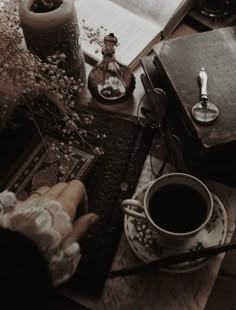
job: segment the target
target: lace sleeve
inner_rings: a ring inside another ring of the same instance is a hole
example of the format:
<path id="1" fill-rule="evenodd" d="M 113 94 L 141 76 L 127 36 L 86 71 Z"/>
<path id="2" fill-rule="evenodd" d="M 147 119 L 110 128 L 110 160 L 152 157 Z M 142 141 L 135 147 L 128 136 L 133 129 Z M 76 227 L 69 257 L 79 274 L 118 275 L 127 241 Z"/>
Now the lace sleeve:
<path id="1" fill-rule="evenodd" d="M 61 204 L 56 201 L 45 199 L 42 197 L 38 197 L 32 200 L 27 200 L 23 202 L 18 202 L 13 192 L 5 191 L 0 194 L 0 225 L 5 228 L 20 232 L 35 242 L 37 246 L 41 249 L 48 263 L 49 269 L 51 271 L 53 282 L 55 286 L 61 284 L 70 278 L 75 271 L 76 268 L 80 259 L 80 248 L 78 243 L 74 240 L 73 233 L 73 228 L 69 216 L 64 210 Z"/>

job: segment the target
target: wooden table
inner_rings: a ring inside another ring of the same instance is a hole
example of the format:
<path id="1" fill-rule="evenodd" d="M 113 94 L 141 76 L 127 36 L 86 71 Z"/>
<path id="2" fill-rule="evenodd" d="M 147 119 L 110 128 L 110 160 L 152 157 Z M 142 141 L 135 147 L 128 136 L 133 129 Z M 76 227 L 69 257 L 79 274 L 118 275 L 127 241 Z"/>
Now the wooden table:
<path id="1" fill-rule="evenodd" d="M 181 310 L 185 309 L 193 310 L 197 309 L 218 310 L 230 310 L 233 305 L 236 305 L 235 285 L 236 269 L 236 253 L 231 252 L 226 255 L 221 268 L 220 267 L 223 255 L 216 256 L 209 266 L 193 273 L 189 273 L 184 275 L 177 275 L 161 273 L 154 273 L 150 272 L 130 277 L 126 277 L 108 280 L 105 287 L 101 298 L 96 299 L 70 292 L 63 292 L 70 298 L 83 304 L 94 310 L 124 310 L 128 309 L 141 310 L 160 309 Z M 132 97 L 122 104 L 111 106 L 105 106 L 99 103 L 86 91 L 81 95 L 80 99 L 83 103 L 110 111 L 115 111 L 121 113 L 126 113 L 132 115 L 136 115 L 138 104 L 144 93 L 143 87 L 139 77 L 142 72 L 141 66 L 135 70 L 136 82 L 136 88 Z M 220 192 L 224 192 L 229 220 L 228 241 L 230 240 L 234 231 L 236 196 L 234 189 L 222 187 L 219 184 L 209 183 L 209 186 Z M 118 252 L 114 260 L 112 268 L 117 269 L 135 264 L 140 262 L 132 252 L 126 240 L 125 236 L 122 236 Z M 172 38 L 197 32 L 199 30 L 183 22 L 172 35 Z M 140 180 L 138 187 L 151 179 L 150 169 L 146 167 Z M 87 74 L 91 67 L 87 66 Z M 232 239 L 236 241 L 236 233 Z"/>

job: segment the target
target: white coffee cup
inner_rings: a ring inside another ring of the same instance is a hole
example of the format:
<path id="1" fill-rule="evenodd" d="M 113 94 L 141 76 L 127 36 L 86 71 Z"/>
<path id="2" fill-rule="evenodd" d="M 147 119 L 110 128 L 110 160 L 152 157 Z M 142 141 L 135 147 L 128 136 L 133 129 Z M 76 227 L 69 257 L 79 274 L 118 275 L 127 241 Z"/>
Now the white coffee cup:
<path id="1" fill-rule="evenodd" d="M 183 173 L 170 173 L 162 176 L 150 183 L 145 194 L 143 204 L 140 203 L 140 201 L 132 199 L 127 199 L 122 201 L 121 206 L 126 214 L 132 217 L 148 221 L 159 234 L 167 238 L 178 240 L 185 240 L 193 236 L 203 229 L 207 223 L 208 223 L 213 211 L 213 198 L 207 186 L 199 179 L 191 175 Z"/>

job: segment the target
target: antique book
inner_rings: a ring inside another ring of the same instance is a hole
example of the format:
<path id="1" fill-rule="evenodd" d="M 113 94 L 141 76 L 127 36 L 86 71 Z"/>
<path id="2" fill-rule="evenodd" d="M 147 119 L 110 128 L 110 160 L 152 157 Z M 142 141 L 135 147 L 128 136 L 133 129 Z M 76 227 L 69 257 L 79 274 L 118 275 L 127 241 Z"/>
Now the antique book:
<path id="1" fill-rule="evenodd" d="M 158 0 L 150 0 L 146 1 L 142 0 L 131 0 L 127 1 L 121 0 L 75 0 L 75 4 L 81 25 L 80 27 L 82 34 L 82 47 L 86 55 L 93 59 L 100 60 L 102 56 L 101 51 L 101 40 L 104 34 L 114 33 L 118 39 L 119 45 L 116 49 L 116 56 L 119 61 L 133 69 L 139 62 L 140 57 L 150 52 L 153 45 L 169 35 L 188 12 L 192 6 L 194 2 L 193 0 L 176 0 L 172 1 Z"/>
<path id="2" fill-rule="evenodd" d="M 181 114 L 181 118 L 186 124 L 191 134 L 199 139 L 205 148 L 227 143 L 236 140 L 236 129 L 235 116 L 236 112 L 235 71 L 235 67 L 236 57 L 235 53 L 236 45 L 236 27 L 229 27 L 218 29 L 166 41 L 153 48 L 157 54 L 154 61 L 157 69 L 162 75 L 166 90 L 171 91 L 176 99 L 176 108 Z M 193 119 L 191 115 L 191 111 L 194 104 L 200 101 L 200 86 L 198 82 L 198 74 L 203 66 L 208 74 L 208 81 L 207 86 L 209 101 L 214 103 L 219 108 L 219 117 L 212 125 L 208 126 L 198 125 Z"/>
<path id="3" fill-rule="evenodd" d="M 26 148 L 16 160 L 11 169 L 11 173 L 6 174 L 5 178 L 2 179 L 0 183 L 0 188 L 14 191 L 18 198 L 23 200 L 33 191 L 44 185 L 52 186 L 53 185 L 60 181 L 68 182 L 72 179 L 79 179 L 83 181 L 91 170 L 99 156 L 91 151 L 83 149 L 79 145 L 75 143 L 71 146 L 73 154 L 68 161 L 64 159 L 64 154 L 63 149 L 69 148 L 69 145 L 63 142 L 57 137 L 45 135 L 41 140 L 37 134 L 36 134 Z M 65 167 L 63 171 L 60 168 L 61 166 Z M 51 149 L 52 145 L 57 151 Z"/>
<path id="4" fill-rule="evenodd" d="M 169 101 L 169 113 L 175 121 L 176 125 L 175 127 L 184 141 L 184 145 L 188 153 L 188 158 L 197 165 L 195 171 L 200 172 L 199 167 L 204 167 L 204 174 L 207 176 L 220 176 L 221 181 L 228 174 L 236 169 L 234 154 L 236 150 L 236 124 L 235 120 L 236 114 L 235 70 L 236 56 L 235 52 L 236 48 L 236 27 L 227 27 L 164 41 L 154 46 L 154 50 L 156 54 L 153 61 L 156 68 L 156 79 L 153 83 L 166 91 Z M 193 120 L 191 113 L 192 108 L 194 104 L 200 101 L 200 87 L 198 75 L 203 66 L 208 74 L 207 88 L 209 101 L 215 104 L 219 110 L 219 115 L 215 122 L 209 125 L 200 125 Z"/>

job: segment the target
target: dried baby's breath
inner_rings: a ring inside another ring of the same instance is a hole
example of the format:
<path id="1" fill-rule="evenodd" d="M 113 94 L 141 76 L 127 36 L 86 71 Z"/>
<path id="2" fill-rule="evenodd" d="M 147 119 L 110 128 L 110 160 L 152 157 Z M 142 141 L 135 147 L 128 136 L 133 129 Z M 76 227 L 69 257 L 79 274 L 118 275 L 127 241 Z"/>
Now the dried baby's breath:
<path id="1" fill-rule="evenodd" d="M 102 25 L 101 25 L 98 27 L 96 29 L 88 25 L 87 24 L 85 19 L 82 19 L 81 26 L 80 24 L 82 31 L 83 29 L 83 35 L 82 39 L 87 41 L 95 47 L 95 53 L 96 53 L 100 52 L 103 47 L 104 49 L 104 38 L 108 33 L 108 32 L 107 28 Z M 119 46 L 119 44 L 117 41 L 116 46 Z"/>
<path id="2" fill-rule="evenodd" d="M 94 118 L 90 115 L 76 112 L 76 98 L 84 86 L 81 80 L 67 75 L 65 70 L 62 70 L 60 65 L 66 60 L 66 56 L 59 52 L 52 55 L 43 60 L 23 47 L 22 44 L 24 42 L 19 21 L 19 5 L 21 0 L 0 0 L 0 99 L 0 127 L 7 126 L 12 112 L 16 107 L 24 109 L 24 113 L 31 118 L 40 132 L 45 128 L 39 127 L 43 124 L 47 127 L 47 120 L 53 121 L 55 127 L 68 141 L 79 140 L 84 146 L 88 146 L 96 151 L 87 141 L 86 136 L 98 133 L 84 131 L 79 128 L 82 123 L 90 123 Z M 47 100 L 43 104 L 34 99 L 39 96 L 51 99 L 49 104 Z M 59 113 L 50 107 L 50 103 L 53 103 Z M 47 2 L 52 5 L 52 0 L 42 0 L 42 2 Z M 44 122 L 39 120 L 46 120 Z"/>
<path id="3" fill-rule="evenodd" d="M 102 25 L 95 29 L 94 28 L 87 25 L 85 19 L 83 19 L 81 25 L 82 30 L 83 28 L 83 35 L 82 39 L 85 40 L 89 41 L 89 43 L 95 45 L 96 47 L 95 53 L 97 53 L 99 52 L 99 48 L 104 46 L 103 39 L 107 32 L 107 29 L 103 26 Z"/>

